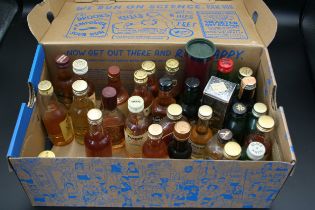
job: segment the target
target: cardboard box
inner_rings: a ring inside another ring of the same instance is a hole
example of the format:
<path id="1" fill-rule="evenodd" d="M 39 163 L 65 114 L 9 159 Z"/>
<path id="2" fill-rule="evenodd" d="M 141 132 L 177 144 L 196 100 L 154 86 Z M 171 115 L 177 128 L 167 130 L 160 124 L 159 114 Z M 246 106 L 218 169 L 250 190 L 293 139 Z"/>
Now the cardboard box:
<path id="1" fill-rule="evenodd" d="M 82 3 L 62 0 L 47 0 L 35 7 L 27 17 L 30 29 L 39 42 L 28 82 L 30 89 L 30 101 L 22 104 L 7 156 L 11 168 L 16 174 L 33 206 L 96 206 L 119 207 L 244 207 L 266 208 L 270 206 L 294 168 L 296 160 L 282 107 L 276 105 L 276 83 L 266 46 L 272 41 L 276 31 L 276 19 L 261 0 L 208 1 L 204 0 L 184 1 L 116 1 L 91 1 Z M 84 148 L 74 142 L 66 147 L 53 147 L 57 157 L 52 159 L 36 158 L 43 149 L 47 138 L 41 122 L 35 99 L 36 87 L 40 80 L 54 77 L 54 67 L 52 60 L 57 54 L 66 53 L 73 59 L 82 58 L 87 59 L 91 70 L 89 77 L 94 81 L 98 91 L 107 83 L 105 71 L 109 65 L 115 64 L 121 66 L 123 81 L 131 91 L 133 85 L 131 78 L 133 71 L 139 68 L 141 61 L 149 59 L 157 63 L 158 73 L 162 74 L 165 60 L 176 57 L 182 63 L 185 42 L 192 38 L 202 37 L 212 40 L 217 47 L 216 59 L 223 56 L 233 58 L 237 69 L 242 66 L 247 66 L 255 70 L 257 81 L 257 100 L 267 104 L 270 114 L 276 120 L 276 127 L 273 133 L 273 146 L 272 157 L 274 161 L 237 161 L 130 159 L 116 156 L 124 156 L 123 151 L 110 158 L 84 158 Z M 52 13 L 55 18 L 51 25 L 47 18 L 47 13 Z"/>

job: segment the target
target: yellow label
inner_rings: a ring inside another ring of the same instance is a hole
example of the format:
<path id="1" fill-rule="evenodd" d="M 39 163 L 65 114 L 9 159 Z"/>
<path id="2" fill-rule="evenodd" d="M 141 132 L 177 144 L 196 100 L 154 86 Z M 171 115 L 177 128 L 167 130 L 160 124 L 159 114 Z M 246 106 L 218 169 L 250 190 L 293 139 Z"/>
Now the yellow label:
<path id="1" fill-rule="evenodd" d="M 95 106 L 96 104 L 96 97 L 94 92 L 93 94 L 89 96 L 89 98 L 94 104 Z"/>
<path id="2" fill-rule="evenodd" d="M 151 114 L 151 110 L 152 102 L 146 109 L 145 107 L 143 111 L 144 113 L 144 114 L 146 117 L 150 115 Z"/>
<path id="3" fill-rule="evenodd" d="M 70 117 L 68 115 L 63 121 L 59 123 L 60 128 L 62 132 L 63 137 L 65 141 L 69 141 L 72 137 L 73 138 L 74 133 L 73 132 L 72 122 Z"/>
<path id="4" fill-rule="evenodd" d="M 228 90 L 225 84 L 223 83 L 225 82 L 218 82 L 220 83 L 215 83 L 211 84 L 211 88 L 216 92 L 219 93 L 224 92 Z"/>
<path id="5" fill-rule="evenodd" d="M 125 142 L 126 150 L 131 156 L 134 155 L 140 155 L 141 157 L 142 151 L 142 147 L 144 143 L 147 139 L 147 132 L 143 133 L 145 134 L 137 135 L 138 136 L 133 135 L 131 130 L 128 128 L 126 128 L 124 134 L 125 132 Z"/>

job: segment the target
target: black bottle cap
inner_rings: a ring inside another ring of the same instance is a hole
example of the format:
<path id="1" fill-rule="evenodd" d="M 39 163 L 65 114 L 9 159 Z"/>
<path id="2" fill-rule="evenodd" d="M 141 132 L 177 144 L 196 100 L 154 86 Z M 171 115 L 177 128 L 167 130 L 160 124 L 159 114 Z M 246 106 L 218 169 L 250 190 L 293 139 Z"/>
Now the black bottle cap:
<path id="1" fill-rule="evenodd" d="M 172 89 L 173 85 L 173 81 L 168 77 L 163 77 L 159 79 L 159 86 L 161 91 L 170 91 Z"/>
<path id="2" fill-rule="evenodd" d="M 190 77 L 185 80 L 185 84 L 186 88 L 188 91 L 196 89 L 199 89 L 200 84 L 200 80 L 198 78 L 192 77 Z"/>
<path id="3" fill-rule="evenodd" d="M 247 111 L 247 110 L 246 106 L 242 103 L 235 103 L 232 108 L 234 114 L 235 113 L 237 115 L 244 115 Z"/>
<path id="4" fill-rule="evenodd" d="M 222 129 L 218 131 L 218 138 L 221 143 L 224 144 L 232 140 L 233 136 L 233 134 L 231 130 L 227 129 Z"/>

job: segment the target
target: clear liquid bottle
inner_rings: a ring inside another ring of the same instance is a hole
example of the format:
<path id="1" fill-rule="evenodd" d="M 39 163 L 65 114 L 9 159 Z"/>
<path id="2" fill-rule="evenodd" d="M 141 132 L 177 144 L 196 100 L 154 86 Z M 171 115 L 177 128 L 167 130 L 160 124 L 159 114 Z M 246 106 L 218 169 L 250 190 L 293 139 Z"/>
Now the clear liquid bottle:
<path id="1" fill-rule="evenodd" d="M 173 140 L 169 143 L 168 148 L 168 153 L 170 158 L 173 159 L 190 159 L 191 157 L 192 149 L 190 143 L 188 142 L 191 132 L 191 127 L 189 123 L 184 121 L 180 121 L 175 124 L 174 129 L 173 136 Z"/>
<path id="2" fill-rule="evenodd" d="M 238 160 L 240 157 L 242 152 L 242 148 L 241 147 L 237 142 L 231 141 L 224 145 L 223 156 L 223 160 Z"/>
<path id="3" fill-rule="evenodd" d="M 85 136 L 84 141 L 86 156 L 89 157 L 111 157 L 112 155 L 112 150 L 111 139 L 107 132 L 103 130 L 103 119 L 101 110 L 97 109 L 90 109 L 87 114 L 88 121 L 89 125 L 89 127 L 88 131 Z"/>
<path id="4" fill-rule="evenodd" d="M 70 143 L 74 138 L 72 123 L 70 116 L 68 115 L 67 110 L 64 105 L 58 102 L 56 95 L 54 94 L 53 87 L 50 81 L 44 80 L 38 84 L 38 95 L 37 97 L 40 113 L 43 123 L 48 135 L 48 137 L 55 146 L 62 146 Z"/>
<path id="5" fill-rule="evenodd" d="M 173 87 L 171 91 L 171 94 L 174 98 L 178 98 L 180 94 L 182 88 L 183 78 L 182 78 L 179 66 L 179 64 L 178 60 L 174 59 L 168 59 L 165 64 L 165 77 L 167 77 L 171 79 L 173 83 Z"/>
<path id="6" fill-rule="evenodd" d="M 89 80 L 88 80 L 87 76 L 88 70 L 88 64 L 86 60 L 82 59 L 78 59 L 74 61 L 73 61 L 72 65 L 74 74 L 75 74 L 77 79 L 79 80 L 83 80 L 87 82 L 88 86 L 87 96 L 89 97 L 94 104 L 96 104 L 95 87 L 93 83 Z"/>
<path id="7" fill-rule="evenodd" d="M 87 95 L 88 87 L 87 82 L 83 80 L 76 80 L 72 85 L 73 93 L 74 95 L 73 102 L 70 108 L 69 113 L 72 119 L 75 136 L 75 140 L 80 144 L 84 144 L 84 137 L 85 135 L 88 131 L 89 126 L 87 116 L 88 111 L 93 108 L 94 108 L 94 104 L 91 100 Z"/>
<path id="8" fill-rule="evenodd" d="M 112 145 L 113 149 L 120 148 L 124 146 L 124 131 L 125 119 L 124 115 L 117 107 L 117 93 L 115 89 L 115 88 L 108 86 L 109 87 L 105 87 L 102 91 L 103 117 L 103 125 L 105 130 L 111 138 L 112 140 Z"/>
<path id="9" fill-rule="evenodd" d="M 193 125 L 191 134 L 190 141 L 192 148 L 192 158 L 198 159 L 202 159 L 204 158 L 205 148 L 207 144 L 211 139 L 213 135 L 212 131 L 209 127 L 209 122 L 212 116 L 213 111 L 211 107 L 207 105 L 203 105 L 199 108 L 198 113 L 198 119 L 199 117 L 197 124 Z"/>
<path id="10" fill-rule="evenodd" d="M 168 153 L 166 144 L 162 141 L 162 137 L 163 133 L 162 126 L 158 124 L 151 124 L 148 129 L 148 138 L 143 145 L 143 158 L 166 158 L 168 157 Z"/>
<path id="11" fill-rule="evenodd" d="M 147 82 L 148 88 L 151 92 L 154 98 L 158 96 L 159 88 L 158 81 L 156 75 L 156 66 L 154 62 L 152 61 L 144 61 L 141 66 L 142 70 L 146 71 L 146 72 L 148 76 L 148 80 Z"/>
<path id="12" fill-rule="evenodd" d="M 205 148 L 205 153 L 204 158 L 206 159 L 221 160 L 223 159 L 223 155 L 224 147 L 226 143 L 233 140 L 233 136 L 232 132 L 228 129 L 220 129 L 217 134 L 212 137 L 212 138 L 207 144 Z"/>
<path id="13" fill-rule="evenodd" d="M 144 106 L 144 100 L 139 96 L 133 96 L 128 99 L 128 104 L 129 114 L 126 120 L 125 125 L 125 145 L 126 151 L 129 157 L 132 157 L 137 158 L 142 157 L 142 147 L 147 138 L 149 123 L 148 119 L 145 116 L 143 112 Z"/>

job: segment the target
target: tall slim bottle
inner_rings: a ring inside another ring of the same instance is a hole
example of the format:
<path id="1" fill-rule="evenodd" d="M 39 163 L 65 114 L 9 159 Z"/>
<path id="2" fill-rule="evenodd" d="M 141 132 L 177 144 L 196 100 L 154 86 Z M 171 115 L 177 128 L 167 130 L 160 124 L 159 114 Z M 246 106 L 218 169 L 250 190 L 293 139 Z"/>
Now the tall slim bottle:
<path id="1" fill-rule="evenodd" d="M 237 98 L 237 101 L 242 103 L 246 106 L 248 110 L 251 110 L 255 102 L 255 95 L 256 85 L 256 81 L 255 77 L 244 77 L 241 81 L 241 83 L 239 91 Z"/>
<path id="2" fill-rule="evenodd" d="M 178 98 L 180 94 L 182 88 L 183 78 L 180 71 L 179 64 L 178 60 L 174 59 L 168 59 L 165 64 L 165 74 L 164 76 L 169 78 L 171 79 L 173 83 L 173 87 L 171 91 L 171 95 L 175 98 Z"/>
<path id="3" fill-rule="evenodd" d="M 143 70 L 147 73 L 148 77 L 148 81 L 147 82 L 148 88 L 151 92 L 154 97 L 157 97 L 158 95 L 159 88 L 158 81 L 156 75 L 156 66 L 154 62 L 152 61 L 144 61 L 141 66 L 142 70 Z"/>

